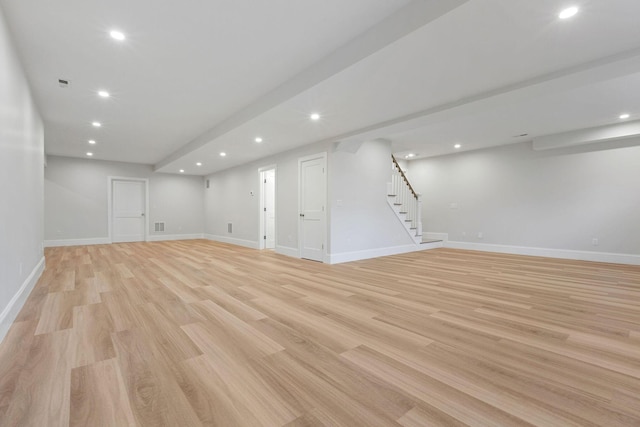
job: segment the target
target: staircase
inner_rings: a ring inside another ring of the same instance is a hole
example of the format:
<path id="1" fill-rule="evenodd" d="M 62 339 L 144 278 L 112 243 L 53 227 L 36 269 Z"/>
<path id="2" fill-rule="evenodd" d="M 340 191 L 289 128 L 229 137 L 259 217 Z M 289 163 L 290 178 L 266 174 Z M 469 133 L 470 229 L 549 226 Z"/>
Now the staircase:
<path id="1" fill-rule="evenodd" d="M 392 168 L 391 181 L 387 186 L 387 198 L 388 202 L 405 228 L 409 235 L 416 244 L 422 244 L 422 238 L 421 205 L 422 203 L 421 196 L 415 192 L 395 158 L 392 156 Z"/>

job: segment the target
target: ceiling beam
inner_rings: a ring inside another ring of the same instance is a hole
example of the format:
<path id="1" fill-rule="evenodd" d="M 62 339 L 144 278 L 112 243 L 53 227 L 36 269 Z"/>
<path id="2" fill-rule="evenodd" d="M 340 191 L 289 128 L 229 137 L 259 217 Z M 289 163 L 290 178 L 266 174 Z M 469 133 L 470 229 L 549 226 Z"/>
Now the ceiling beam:
<path id="1" fill-rule="evenodd" d="M 376 25 L 336 50 L 332 53 L 286 82 L 221 122 L 214 127 L 189 142 L 154 166 L 155 171 L 196 150 L 249 121 L 323 81 L 427 24 L 452 11 L 469 0 L 449 0 L 445 2 L 438 0 L 414 0 Z"/>
<path id="2" fill-rule="evenodd" d="M 609 56 L 520 82 L 437 106 L 333 137 L 332 140 L 367 139 L 382 137 L 415 129 L 450 120 L 461 116 L 473 114 L 507 104 L 511 104 L 547 94 L 565 91 L 632 74 L 637 73 L 640 68 L 640 47 L 614 55 Z"/>
<path id="3" fill-rule="evenodd" d="M 579 145 L 629 138 L 640 136 L 640 120 L 634 122 L 622 123 L 618 124 L 571 131 L 557 134 L 534 138 L 532 146 L 534 150 L 545 150 L 569 147 Z"/>

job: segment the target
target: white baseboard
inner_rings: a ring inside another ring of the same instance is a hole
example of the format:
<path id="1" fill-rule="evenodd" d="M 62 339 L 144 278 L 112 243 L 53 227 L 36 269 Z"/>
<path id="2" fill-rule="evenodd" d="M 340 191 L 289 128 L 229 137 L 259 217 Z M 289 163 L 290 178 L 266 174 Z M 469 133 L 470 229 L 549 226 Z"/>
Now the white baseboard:
<path id="1" fill-rule="evenodd" d="M 33 288 L 41 276 L 45 266 L 45 258 L 44 255 L 23 283 L 18 291 L 9 302 L 0 315 L 0 343 L 1 343 L 15 319 L 24 305 Z"/>
<path id="2" fill-rule="evenodd" d="M 111 244 L 111 240 L 107 237 L 103 237 L 101 238 L 95 238 L 73 239 L 51 240 L 44 240 L 44 247 L 75 246 L 94 245 L 103 244 Z"/>
<path id="3" fill-rule="evenodd" d="M 259 249 L 259 244 L 257 241 L 253 241 L 241 239 L 233 238 L 225 236 L 220 236 L 209 234 L 204 234 L 204 239 L 215 241 L 237 245 L 254 249 Z"/>
<path id="4" fill-rule="evenodd" d="M 448 235 L 448 233 L 427 232 L 423 232 L 423 240 L 443 240 L 441 241 L 446 242 L 449 240 Z"/>
<path id="5" fill-rule="evenodd" d="M 146 240 L 152 242 L 163 241 L 187 240 L 201 239 L 205 238 L 203 234 L 176 234 L 172 235 L 149 235 Z"/>
<path id="6" fill-rule="evenodd" d="M 431 249 L 443 246 L 441 241 L 434 244 L 414 244 L 391 247 L 381 248 L 350 252 L 331 254 L 328 255 L 328 264 L 335 264 L 373 258 L 388 256 Z"/>
<path id="7" fill-rule="evenodd" d="M 445 243 L 445 247 L 449 248 L 470 250 L 532 256 L 588 261 L 621 264 L 640 265 L 640 255 L 598 252 L 571 250 L 527 247 L 478 243 L 449 241 Z"/>
<path id="8" fill-rule="evenodd" d="M 276 253 L 296 258 L 300 258 L 298 248 L 287 247 L 285 246 L 276 245 L 275 250 Z"/>

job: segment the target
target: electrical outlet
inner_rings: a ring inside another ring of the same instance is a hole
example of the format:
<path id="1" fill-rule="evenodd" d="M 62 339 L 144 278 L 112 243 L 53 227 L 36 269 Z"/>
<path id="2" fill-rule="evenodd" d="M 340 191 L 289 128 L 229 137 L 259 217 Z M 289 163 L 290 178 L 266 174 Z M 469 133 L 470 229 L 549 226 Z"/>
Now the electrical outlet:
<path id="1" fill-rule="evenodd" d="M 483 239 L 483 232 L 478 232 L 478 233 L 477 235 L 478 239 Z"/>
<path id="2" fill-rule="evenodd" d="M 592 245 L 594 246 L 598 246 L 599 244 L 599 239 L 597 238 L 593 238 L 592 241 Z"/>

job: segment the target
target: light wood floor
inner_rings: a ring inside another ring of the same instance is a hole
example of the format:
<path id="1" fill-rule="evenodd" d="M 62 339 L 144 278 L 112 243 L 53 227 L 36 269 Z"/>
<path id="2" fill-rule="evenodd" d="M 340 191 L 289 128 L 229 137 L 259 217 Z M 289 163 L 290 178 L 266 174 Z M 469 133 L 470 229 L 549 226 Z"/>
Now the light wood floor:
<path id="1" fill-rule="evenodd" d="M 500 255 L 442 249 L 331 266 L 233 246 L 202 241 L 110 245 L 47 249 L 47 268 L 0 348 L 0 426 L 300 426 L 323 425 L 356 426 L 528 426 L 640 426 L 640 268 L 634 267 Z"/>

